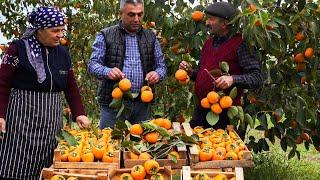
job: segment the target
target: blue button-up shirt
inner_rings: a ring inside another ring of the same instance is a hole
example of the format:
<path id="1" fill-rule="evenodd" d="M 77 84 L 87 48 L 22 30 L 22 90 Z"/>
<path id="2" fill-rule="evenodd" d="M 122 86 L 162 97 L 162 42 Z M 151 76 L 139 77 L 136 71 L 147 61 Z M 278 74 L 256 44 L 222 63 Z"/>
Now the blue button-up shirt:
<path id="1" fill-rule="evenodd" d="M 125 75 L 132 83 L 132 87 L 131 91 L 136 93 L 140 91 L 140 89 L 143 85 L 144 81 L 143 76 L 143 72 L 138 44 L 137 38 L 137 34 L 125 34 L 125 45 L 126 49 L 123 69 L 122 71 Z M 100 79 L 104 78 L 108 78 L 107 76 L 109 72 L 112 68 L 104 66 L 104 63 L 106 51 L 106 46 L 104 38 L 102 33 L 98 33 L 95 40 L 93 44 L 92 54 L 88 66 L 88 71 Z M 166 74 L 166 67 L 164 61 L 164 59 L 159 41 L 156 38 L 154 49 L 154 55 L 155 59 L 156 67 L 155 71 L 159 74 L 161 81 Z"/>

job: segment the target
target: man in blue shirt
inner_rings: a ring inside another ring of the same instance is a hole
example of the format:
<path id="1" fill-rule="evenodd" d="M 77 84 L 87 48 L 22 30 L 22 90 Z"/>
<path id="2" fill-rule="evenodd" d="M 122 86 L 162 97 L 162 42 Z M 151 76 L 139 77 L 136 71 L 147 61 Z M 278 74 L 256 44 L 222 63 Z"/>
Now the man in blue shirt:
<path id="1" fill-rule="evenodd" d="M 157 83 L 163 79 L 166 73 L 166 68 L 160 44 L 155 35 L 151 30 L 143 29 L 141 25 L 144 14 L 144 7 L 143 0 L 120 0 L 120 21 L 117 25 L 105 28 L 99 32 L 93 45 L 93 51 L 89 62 L 88 69 L 89 73 L 94 75 L 101 80 L 98 95 L 98 101 L 101 107 L 100 122 L 100 128 L 111 127 L 115 124 L 115 118 L 117 110 L 110 108 L 109 104 L 112 100 L 111 92 L 115 83 L 124 78 L 130 79 L 132 86 L 131 91 L 134 93 L 139 93 L 142 86 L 146 83 L 153 85 Z M 134 99 L 136 100 L 125 100 L 125 105 L 132 111 L 128 119 L 131 123 L 135 123 L 146 120 L 150 117 L 150 109 L 148 104 L 141 102 L 139 98 Z"/>

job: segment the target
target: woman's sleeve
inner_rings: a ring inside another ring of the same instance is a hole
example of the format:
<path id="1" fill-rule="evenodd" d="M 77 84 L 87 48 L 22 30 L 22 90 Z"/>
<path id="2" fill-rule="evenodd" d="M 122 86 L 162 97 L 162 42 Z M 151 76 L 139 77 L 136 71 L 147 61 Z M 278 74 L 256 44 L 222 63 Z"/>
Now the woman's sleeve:
<path id="1" fill-rule="evenodd" d="M 76 117 L 82 115 L 86 115 L 85 112 L 84 107 L 82 103 L 80 94 L 78 86 L 72 69 L 70 69 L 68 73 L 67 86 L 66 90 L 64 91 L 66 99 L 70 107 L 73 121 L 75 121 Z"/>
<path id="2" fill-rule="evenodd" d="M 3 57 L 0 61 L 0 118 L 4 118 L 7 108 L 8 105 L 11 88 L 11 84 L 14 78 L 15 73 L 19 62 L 18 57 L 18 52 L 16 44 L 12 43 L 6 51 Z"/>

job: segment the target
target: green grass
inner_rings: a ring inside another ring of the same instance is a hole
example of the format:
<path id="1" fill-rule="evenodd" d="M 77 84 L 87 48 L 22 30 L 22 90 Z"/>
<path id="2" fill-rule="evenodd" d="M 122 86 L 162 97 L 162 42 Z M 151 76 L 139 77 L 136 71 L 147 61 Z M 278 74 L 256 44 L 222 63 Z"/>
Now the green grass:
<path id="1" fill-rule="evenodd" d="M 250 179 L 259 180 L 292 180 L 309 179 L 320 180 L 320 153 L 316 151 L 314 147 L 310 147 L 309 151 L 306 150 L 302 144 L 297 147 L 301 154 L 301 158 L 300 160 L 296 157 L 289 160 L 287 159 L 288 151 L 287 153 L 282 150 L 278 140 L 274 145 L 269 143 L 270 148 L 270 152 L 265 152 L 258 154 L 254 154 L 254 164 L 252 168 L 244 168 L 245 179 L 252 180 Z M 261 137 L 261 132 L 258 131 L 252 132 L 256 138 Z"/>

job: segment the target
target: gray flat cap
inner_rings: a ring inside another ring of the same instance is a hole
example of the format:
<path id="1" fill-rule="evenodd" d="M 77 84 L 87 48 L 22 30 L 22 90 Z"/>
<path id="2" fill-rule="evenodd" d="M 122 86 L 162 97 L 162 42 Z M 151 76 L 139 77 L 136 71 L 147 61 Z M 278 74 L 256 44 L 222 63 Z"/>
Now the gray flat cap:
<path id="1" fill-rule="evenodd" d="M 227 20 L 231 20 L 232 17 L 236 15 L 237 11 L 235 7 L 231 4 L 227 2 L 216 2 L 206 7 L 205 12 L 205 13 L 210 15 L 219 17 L 223 18 Z"/>

